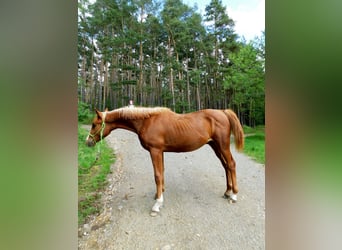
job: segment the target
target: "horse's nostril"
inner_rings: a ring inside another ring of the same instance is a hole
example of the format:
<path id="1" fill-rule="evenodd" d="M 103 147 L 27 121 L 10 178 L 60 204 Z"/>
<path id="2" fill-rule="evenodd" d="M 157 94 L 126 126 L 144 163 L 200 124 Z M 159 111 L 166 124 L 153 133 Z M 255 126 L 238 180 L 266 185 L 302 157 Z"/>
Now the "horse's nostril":
<path id="1" fill-rule="evenodd" d="M 94 142 L 91 140 L 87 140 L 86 143 L 87 146 L 90 147 L 94 146 Z"/>

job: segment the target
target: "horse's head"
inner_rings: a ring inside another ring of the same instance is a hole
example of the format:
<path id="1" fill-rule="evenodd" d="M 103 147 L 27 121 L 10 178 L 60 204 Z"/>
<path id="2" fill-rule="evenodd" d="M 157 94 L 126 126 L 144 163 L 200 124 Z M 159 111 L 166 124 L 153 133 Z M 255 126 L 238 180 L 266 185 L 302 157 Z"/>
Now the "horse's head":
<path id="1" fill-rule="evenodd" d="M 97 115 L 96 116 L 93 121 L 91 129 L 86 139 L 86 145 L 90 147 L 95 146 L 96 143 L 101 140 L 105 137 L 110 133 L 110 131 L 108 127 L 105 122 L 106 112 L 109 110 L 107 109 L 103 112 L 101 112 L 97 110 L 95 110 Z"/>

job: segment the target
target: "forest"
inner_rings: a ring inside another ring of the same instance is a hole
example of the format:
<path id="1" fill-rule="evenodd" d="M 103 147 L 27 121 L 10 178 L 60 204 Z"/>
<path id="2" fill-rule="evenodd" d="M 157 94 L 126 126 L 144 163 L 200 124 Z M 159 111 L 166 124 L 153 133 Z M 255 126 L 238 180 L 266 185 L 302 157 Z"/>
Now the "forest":
<path id="1" fill-rule="evenodd" d="M 185 113 L 207 108 L 223 109 L 230 108 L 236 112 L 242 124 L 253 127 L 265 124 L 265 32 L 247 42 L 243 37 L 239 37 L 234 29 L 234 20 L 230 18 L 221 0 L 211 0 L 203 13 L 199 12 L 197 6 L 189 6 L 180 0 L 96 0 L 95 2 L 87 0 L 79 0 L 78 5 L 78 103 L 86 106 L 91 110 L 113 109 L 128 105 L 130 99 L 137 106 L 161 106 L 168 107 L 178 113 Z"/>

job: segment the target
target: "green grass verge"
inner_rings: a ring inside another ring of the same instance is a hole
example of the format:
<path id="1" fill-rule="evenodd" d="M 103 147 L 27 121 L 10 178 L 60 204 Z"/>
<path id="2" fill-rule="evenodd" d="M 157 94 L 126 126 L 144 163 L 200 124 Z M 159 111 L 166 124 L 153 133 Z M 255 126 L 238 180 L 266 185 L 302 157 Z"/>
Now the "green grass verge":
<path id="1" fill-rule="evenodd" d="M 244 126 L 244 132 L 246 136 L 245 138 L 244 153 L 246 154 L 255 160 L 260 163 L 265 164 L 265 137 L 264 126 L 259 126 L 255 128 Z"/>
<path id="2" fill-rule="evenodd" d="M 106 177 L 110 171 L 110 167 L 114 160 L 113 150 L 107 146 L 106 142 L 99 143 L 94 147 L 87 147 L 85 144 L 85 139 L 88 133 L 89 132 L 79 126 L 78 127 L 78 198 L 78 223 L 81 224 L 85 223 L 88 216 L 100 212 L 99 199 L 100 198 L 99 191 L 103 189 L 107 183 L 106 182 Z"/>

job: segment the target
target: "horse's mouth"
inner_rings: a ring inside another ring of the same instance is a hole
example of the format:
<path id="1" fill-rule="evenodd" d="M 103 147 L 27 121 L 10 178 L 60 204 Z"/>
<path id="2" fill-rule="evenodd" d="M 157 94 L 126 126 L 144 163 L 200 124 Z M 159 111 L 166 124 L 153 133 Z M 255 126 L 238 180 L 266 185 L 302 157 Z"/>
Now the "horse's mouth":
<path id="1" fill-rule="evenodd" d="M 92 140 L 88 140 L 87 139 L 86 144 L 88 147 L 92 147 L 95 146 L 95 142 Z"/>

